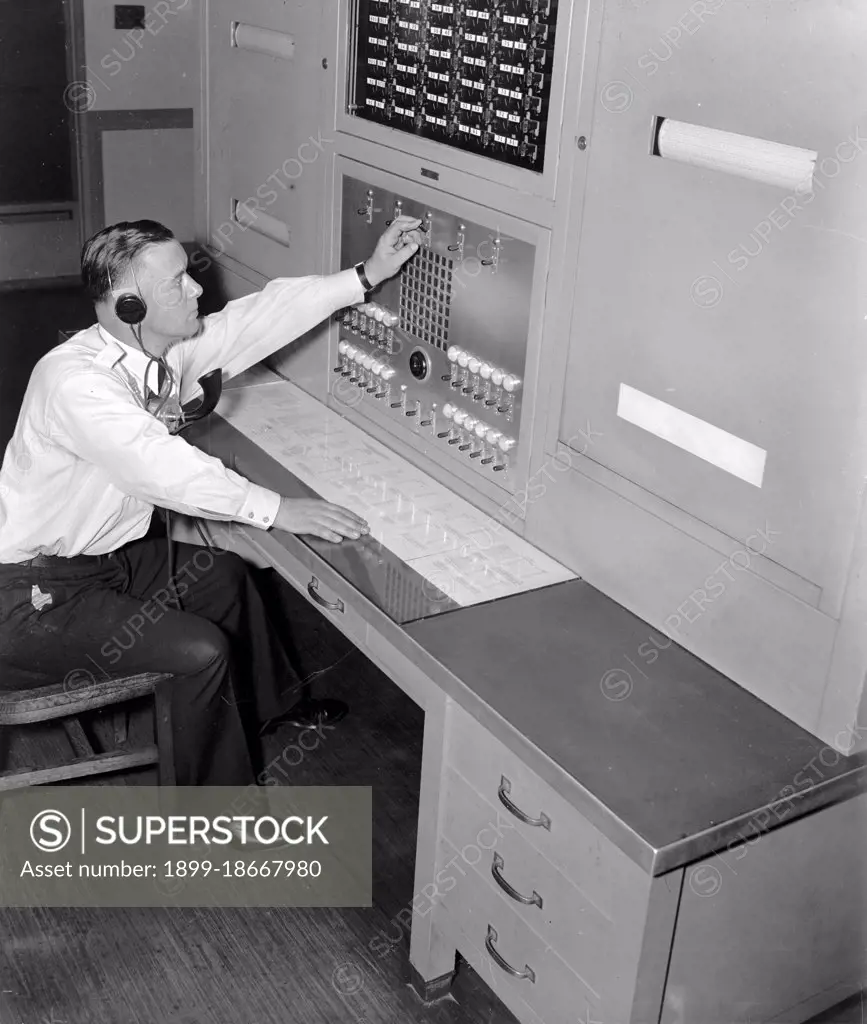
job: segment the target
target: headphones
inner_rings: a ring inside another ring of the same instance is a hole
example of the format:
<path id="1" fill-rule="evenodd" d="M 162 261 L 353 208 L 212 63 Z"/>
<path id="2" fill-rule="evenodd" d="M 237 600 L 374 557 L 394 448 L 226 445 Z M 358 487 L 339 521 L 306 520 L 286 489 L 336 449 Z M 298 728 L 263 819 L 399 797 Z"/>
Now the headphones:
<path id="1" fill-rule="evenodd" d="M 126 292 L 117 297 L 114 308 L 115 314 L 120 321 L 131 326 L 139 325 L 145 318 L 147 313 L 147 306 L 142 296 L 136 293 Z M 110 270 L 107 269 L 110 290 L 112 288 Z"/>
<path id="2" fill-rule="evenodd" d="M 147 312 L 147 307 L 141 296 L 133 293 L 124 293 L 118 297 L 115 303 L 115 314 L 121 322 L 131 326 L 140 324 L 145 319 Z"/>

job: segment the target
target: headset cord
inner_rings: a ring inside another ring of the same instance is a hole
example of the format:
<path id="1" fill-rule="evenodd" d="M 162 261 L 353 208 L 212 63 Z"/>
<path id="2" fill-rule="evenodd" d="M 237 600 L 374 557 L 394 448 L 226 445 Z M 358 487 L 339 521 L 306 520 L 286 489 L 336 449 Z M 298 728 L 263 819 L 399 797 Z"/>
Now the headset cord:
<path id="1" fill-rule="evenodd" d="M 162 367 L 168 379 L 168 386 L 165 390 L 165 395 L 161 394 L 163 388 L 158 386 L 158 393 L 159 403 L 153 413 L 157 417 L 172 394 L 174 389 L 175 380 L 172 371 L 163 357 L 155 357 L 148 352 L 143 343 L 140 325 L 130 325 L 141 349 L 158 367 Z M 172 534 L 172 512 L 166 508 L 162 508 L 166 532 L 167 556 L 167 579 L 169 596 L 173 593 L 175 570 L 175 552 Z M 183 611 L 182 601 L 179 593 L 175 593 L 175 600 L 179 611 Z M 145 370 L 145 388 L 147 388 L 147 377 L 150 367 L 150 362 Z"/>

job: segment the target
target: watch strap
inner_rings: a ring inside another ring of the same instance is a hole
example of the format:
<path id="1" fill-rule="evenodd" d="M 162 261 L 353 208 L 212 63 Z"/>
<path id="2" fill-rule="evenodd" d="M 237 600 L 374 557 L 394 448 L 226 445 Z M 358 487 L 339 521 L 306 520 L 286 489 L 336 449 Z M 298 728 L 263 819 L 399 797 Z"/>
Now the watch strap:
<path id="1" fill-rule="evenodd" d="M 354 268 L 358 276 L 359 280 L 366 295 L 371 292 L 372 292 L 373 288 L 365 272 L 364 263 L 357 263 Z"/>

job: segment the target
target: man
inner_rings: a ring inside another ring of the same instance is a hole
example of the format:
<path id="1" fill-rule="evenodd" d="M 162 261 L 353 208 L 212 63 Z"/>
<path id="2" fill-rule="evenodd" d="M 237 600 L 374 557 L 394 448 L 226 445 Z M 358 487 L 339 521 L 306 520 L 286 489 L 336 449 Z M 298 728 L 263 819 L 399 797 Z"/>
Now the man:
<path id="1" fill-rule="evenodd" d="M 178 785 L 248 785 L 256 774 L 244 727 L 278 720 L 292 702 L 293 674 L 284 650 L 268 628 L 263 605 L 242 560 L 232 552 L 194 562 L 201 548 L 176 545 L 176 594 L 167 590 L 167 546 L 164 538 L 147 536 L 155 505 L 189 515 L 341 541 L 367 533 L 367 523 L 348 510 L 321 500 L 288 499 L 246 480 L 177 436 L 182 407 L 199 393 L 198 378 L 219 367 L 229 379 L 302 334 L 341 307 L 361 302 L 367 291 L 395 274 L 418 247 L 417 220 L 401 216 L 389 227 L 364 265 L 329 276 L 274 280 L 258 293 L 229 303 L 221 312 L 199 319 L 196 302 L 202 290 L 188 274 L 186 253 L 167 228 L 150 221 L 117 224 L 98 233 L 83 246 L 82 279 L 94 302 L 98 323 L 52 349 L 35 367 L 0 472 L 0 690 L 54 684 L 69 678 L 99 680 L 153 670 L 173 673 L 170 691 Z"/>

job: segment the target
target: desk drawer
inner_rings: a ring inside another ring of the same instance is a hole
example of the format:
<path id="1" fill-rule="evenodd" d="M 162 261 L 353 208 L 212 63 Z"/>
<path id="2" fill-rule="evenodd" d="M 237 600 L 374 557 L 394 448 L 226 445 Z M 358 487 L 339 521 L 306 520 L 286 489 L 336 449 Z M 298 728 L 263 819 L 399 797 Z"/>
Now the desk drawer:
<path id="1" fill-rule="evenodd" d="M 357 591 L 335 571 L 319 560 L 316 569 L 311 569 L 271 534 L 246 528 L 235 528 L 232 536 L 238 540 L 234 550 L 243 555 L 245 546 L 249 548 L 257 564 L 265 563 L 276 571 L 291 584 L 315 606 L 351 640 L 364 649 L 367 635 L 367 621 L 353 608 L 353 594 L 357 598 Z M 317 557 L 311 553 L 311 559 Z"/>
<path id="2" fill-rule="evenodd" d="M 460 855 L 457 864 L 441 869 L 453 877 L 461 871 L 474 870 L 478 875 L 478 883 L 504 902 L 582 978 L 594 988 L 623 989 L 635 971 L 638 935 L 629 930 L 631 922 L 613 922 L 569 880 L 518 833 L 504 808 L 497 811 L 452 770 L 446 770 L 445 804 L 440 833 Z M 514 897 L 506 889 L 507 885 L 516 891 Z M 519 897 L 536 901 L 524 904 Z M 501 881 L 495 879 L 494 868 Z"/>
<path id="3" fill-rule="evenodd" d="M 498 895 L 481 882 L 475 872 L 469 870 L 442 899 L 440 924 L 456 947 L 488 986 L 503 1000 L 522 1021 L 542 1021 L 546 1024 L 574 1024 L 585 1019 L 608 1022 L 609 1018 L 602 1014 L 603 997 L 573 971 L 542 938 L 535 933 Z M 441 839 L 441 853 L 445 862 L 461 855 L 447 840 Z M 531 977 L 515 978 L 509 969 L 530 974 Z M 521 1004 L 525 1004 L 533 1013 L 522 1012 Z"/>
<path id="4" fill-rule="evenodd" d="M 446 761 L 491 807 L 496 808 L 515 828 L 515 832 L 560 870 L 604 916 L 613 921 L 620 917 L 633 918 L 636 907 L 646 906 L 650 877 L 524 764 L 520 757 L 499 741 L 458 705 L 452 704 L 449 711 Z M 530 824 L 520 819 L 521 814 L 541 824 Z M 483 828 L 487 821 L 480 821 L 478 827 Z"/>

